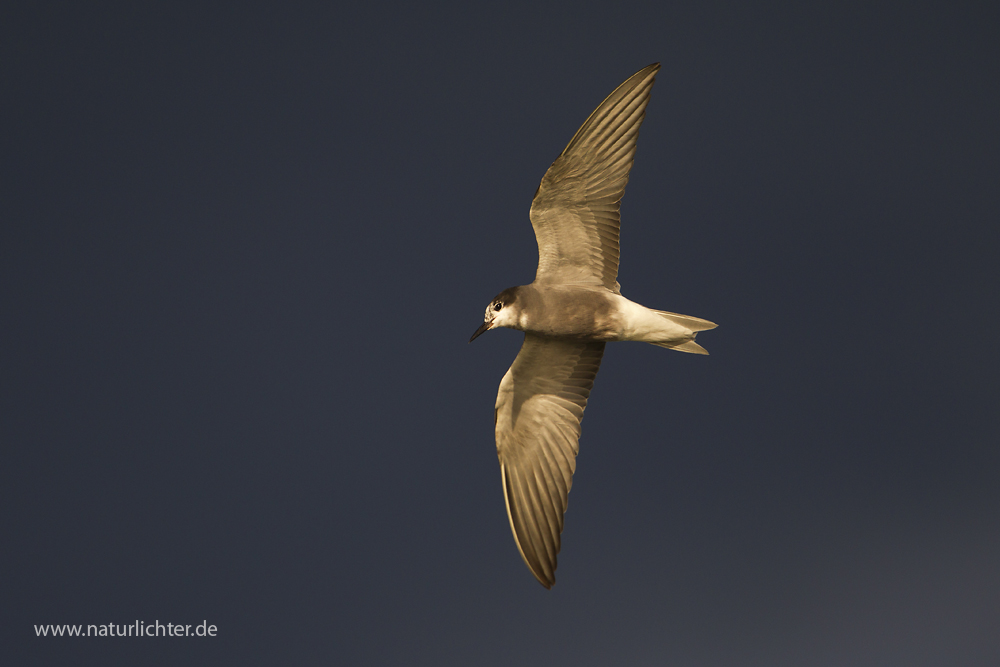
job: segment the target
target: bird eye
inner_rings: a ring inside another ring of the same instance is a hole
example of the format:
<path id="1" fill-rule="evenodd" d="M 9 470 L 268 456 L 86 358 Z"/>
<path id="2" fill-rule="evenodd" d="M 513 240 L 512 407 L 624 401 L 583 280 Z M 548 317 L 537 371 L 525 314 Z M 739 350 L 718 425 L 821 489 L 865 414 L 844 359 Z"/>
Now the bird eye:
<path id="1" fill-rule="evenodd" d="M 500 302 L 495 302 L 493 306 L 494 311 L 500 311 L 502 307 L 503 304 Z"/>

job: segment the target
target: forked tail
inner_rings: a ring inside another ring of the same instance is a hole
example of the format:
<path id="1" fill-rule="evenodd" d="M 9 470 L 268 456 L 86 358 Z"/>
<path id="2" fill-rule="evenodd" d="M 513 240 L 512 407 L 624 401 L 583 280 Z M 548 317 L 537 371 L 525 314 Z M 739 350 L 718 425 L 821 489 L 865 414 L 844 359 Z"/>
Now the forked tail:
<path id="1" fill-rule="evenodd" d="M 708 355 L 708 351 L 694 341 L 694 336 L 700 331 L 715 329 L 718 325 L 707 320 L 695 317 L 678 314 L 666 311 L 654 310 L 657 314 L 693 332 L 691 339 L 684 342 L 676 343 L 664 342 L 666 343 L 651 343 L 658 346 L 684 352 Z"/>

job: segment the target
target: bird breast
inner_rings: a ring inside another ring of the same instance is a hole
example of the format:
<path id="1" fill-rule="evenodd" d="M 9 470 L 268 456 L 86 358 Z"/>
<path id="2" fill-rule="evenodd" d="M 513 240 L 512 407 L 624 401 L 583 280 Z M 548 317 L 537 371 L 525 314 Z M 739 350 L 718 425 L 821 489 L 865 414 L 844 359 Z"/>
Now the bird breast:
<path id="1" fill-rule="evenodd" d="M 597 341 L 619 340 L 624 330 L 624 320 L 613 295 L 590 289 L 573 288 L 568 286 L 542 287 L 532 285 L 524 296 L 521 308 L 521 323 L 523 330 L 547 336 Z"/>

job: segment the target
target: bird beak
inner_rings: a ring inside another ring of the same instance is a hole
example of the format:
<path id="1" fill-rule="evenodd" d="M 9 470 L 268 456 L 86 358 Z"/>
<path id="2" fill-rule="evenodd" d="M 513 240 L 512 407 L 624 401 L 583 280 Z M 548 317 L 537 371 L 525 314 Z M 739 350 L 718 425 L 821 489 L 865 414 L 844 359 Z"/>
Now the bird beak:
<path id="1" fill-rule="evenodd" d="M 470 343 L 482 334 L 489 330 L 492 325 L 492 319 L 491 321 L 483 323 L 475 332 L 472 336 L 469 341 Z"/>

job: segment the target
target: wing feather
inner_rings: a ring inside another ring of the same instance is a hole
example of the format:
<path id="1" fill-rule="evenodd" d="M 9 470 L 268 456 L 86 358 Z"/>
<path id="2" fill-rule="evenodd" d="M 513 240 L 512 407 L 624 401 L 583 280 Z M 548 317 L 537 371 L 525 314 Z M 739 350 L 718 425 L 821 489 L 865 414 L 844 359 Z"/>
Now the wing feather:
<path id="1" fill-rule="evenodd" d="M 653 64 L 636 73 L 615 90 L 585 121 L 544 176 L 532 204 L 530 216 L 539 249 L 539 262 L 535 281 L 541 283 L 575 283 L 599 285 L 618 293 L 620 203 L 634 159 L 637 138 L 659 64 Z"/>
<path id="2" fill-rule="evenodd" d="M 496 440 L 508 515 L 515 541 L 526 564 L 539 581 L 547 588 L 553 586 L 564 516 L 572 483 L 580 431 L 580 423 L 604 351 L 604 343 L 582 342 L 543 337 L 528 333 L 517 357 L 501 382 L 496 405 Z"/>

